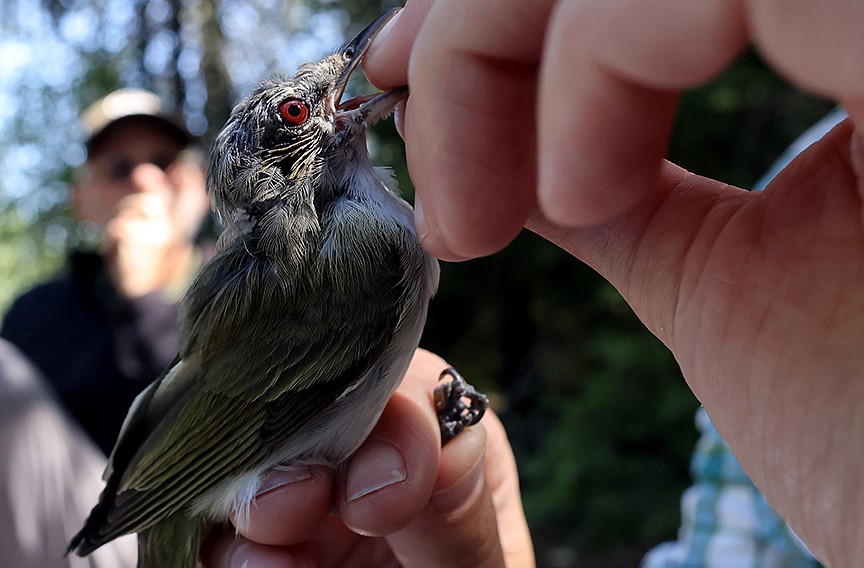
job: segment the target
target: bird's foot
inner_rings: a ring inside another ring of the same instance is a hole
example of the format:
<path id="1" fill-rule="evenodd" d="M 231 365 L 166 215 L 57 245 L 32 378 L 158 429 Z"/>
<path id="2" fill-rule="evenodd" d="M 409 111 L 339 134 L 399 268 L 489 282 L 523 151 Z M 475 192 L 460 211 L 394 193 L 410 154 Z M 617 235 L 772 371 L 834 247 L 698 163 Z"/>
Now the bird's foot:
<path id="1" fill-rule="evenodd" d="M 466 382 L 456 370 L 451 367 L 442 371 L 439 380 L 449 376 L 451 380 L 435 388 L 434 393 L 434 399 L 441 431 L 442 446 L 454 438 L 466 428 L 479 422 L 489 405 L 489 398 Z"/>

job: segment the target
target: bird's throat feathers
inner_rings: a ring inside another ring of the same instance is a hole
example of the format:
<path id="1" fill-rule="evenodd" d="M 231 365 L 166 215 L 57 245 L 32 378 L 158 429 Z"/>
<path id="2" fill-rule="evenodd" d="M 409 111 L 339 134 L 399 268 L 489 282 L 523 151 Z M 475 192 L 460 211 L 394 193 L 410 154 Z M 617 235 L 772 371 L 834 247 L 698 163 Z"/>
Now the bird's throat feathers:
<path id="1" fill-rule="evenodd" d="M 391 234 L 413 233 L 413 216 L 410 208 L 398 195 L 396 184 L 389 169 L 373 167 L 367 153 L 353 146 L 351 157 L 338 162 L 349 167 L 321 167 L 317 176 L 307 179 L 303 185 L 269 189 L 258 192 L 276 195 L 268 200 L 257 200 L 242 207 L 234 207 L 226 221 L 226 229 L 220 240 L 219 249 L 242 246 L 244 254 L 272 265 L 277 280 L 288 282 L 291 276 L 314 268 L 328 251 L 339 250 L 334 244 L 345 240 L 361 243 L 367 239 L 387 239 Z M 388 230 L 381 223 L 392 226 Z"/>

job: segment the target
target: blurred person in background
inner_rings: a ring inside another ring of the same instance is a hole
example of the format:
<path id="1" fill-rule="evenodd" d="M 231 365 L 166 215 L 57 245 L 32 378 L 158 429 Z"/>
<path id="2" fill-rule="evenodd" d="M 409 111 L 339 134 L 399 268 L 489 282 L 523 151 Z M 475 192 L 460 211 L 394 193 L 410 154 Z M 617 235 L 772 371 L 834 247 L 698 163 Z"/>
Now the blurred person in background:
<path id="1" fill-rule="evenodd" d="M 77 172 L 71 191 L 71 205 L 87 244 L 71 251 L 66 271 L 57 278 L 36 286 L 15 301 L 3 321 L 0 335 L 13 344 L 39 368 L 73 417 L 77 419 L 103 452 L 109 454 L 131 402 L 174 358 L 178 347 L 176 302 L 206 256 L 194 242 L 208 210 L 202 156 L 181 120 L 167 113 L 156 94 L 136 89 L 121 89 L 105 96 L 87 109 L 81 117 L 88 159 Z"/>

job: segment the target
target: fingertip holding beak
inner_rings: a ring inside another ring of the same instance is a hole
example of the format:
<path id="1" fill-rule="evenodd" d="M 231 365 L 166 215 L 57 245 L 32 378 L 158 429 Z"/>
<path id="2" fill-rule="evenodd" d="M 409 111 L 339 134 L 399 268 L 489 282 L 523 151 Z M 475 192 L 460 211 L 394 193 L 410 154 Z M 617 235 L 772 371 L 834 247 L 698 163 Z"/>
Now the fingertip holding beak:
<path id="1" fill-rule="evenodd" d="M 336 95 L 334 103 L 338 104 L 351 75 L 366 53 L 373 40 L 389 21 L 399 12 L 401 8 L 393 8 L 380 16 L 358 33 L 355 37 L 344 44 L 337 52 L 342 54 L 346 60 L 346 64 L 339 76 L 336 83 Z"/>

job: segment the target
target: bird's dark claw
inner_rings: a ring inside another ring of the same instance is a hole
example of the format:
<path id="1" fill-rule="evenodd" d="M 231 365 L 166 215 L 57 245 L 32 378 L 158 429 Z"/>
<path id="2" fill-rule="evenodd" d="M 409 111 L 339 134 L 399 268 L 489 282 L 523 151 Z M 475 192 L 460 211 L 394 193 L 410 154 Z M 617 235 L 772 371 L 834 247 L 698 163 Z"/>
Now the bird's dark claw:
<path id="1" fill-rule="evenodd" d="M 439 381 L 448 375 L 452 379 L 434 389 L 434 399 L 441 431 L 442 446 L 454 438 L 466 428 L 479 422 L 489 405 L 489 398 L 466 382 L 456 370 L 451 367 L 442 371 Z"/>

